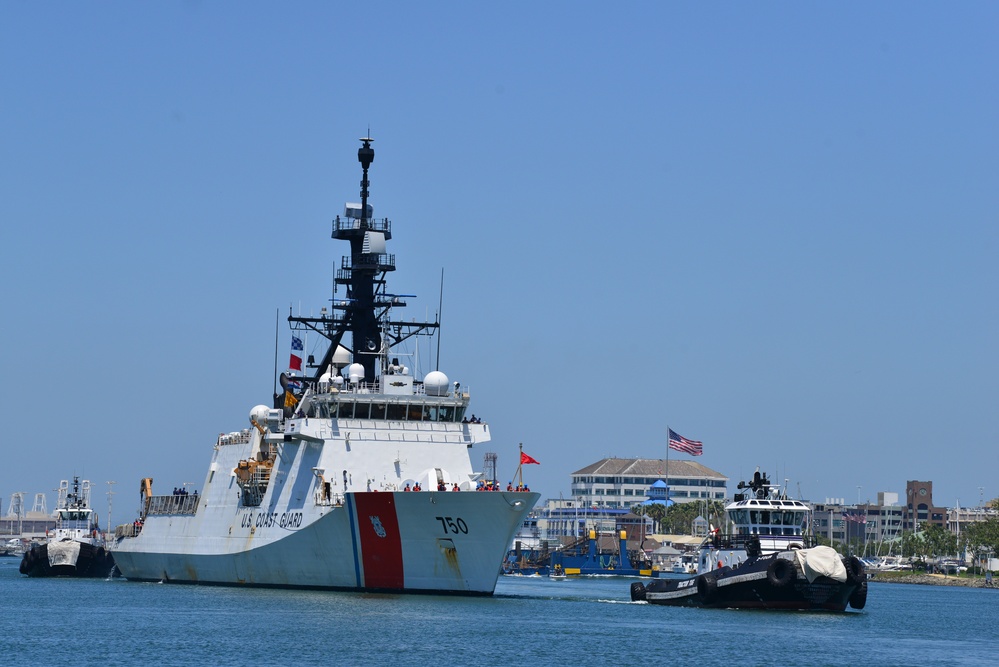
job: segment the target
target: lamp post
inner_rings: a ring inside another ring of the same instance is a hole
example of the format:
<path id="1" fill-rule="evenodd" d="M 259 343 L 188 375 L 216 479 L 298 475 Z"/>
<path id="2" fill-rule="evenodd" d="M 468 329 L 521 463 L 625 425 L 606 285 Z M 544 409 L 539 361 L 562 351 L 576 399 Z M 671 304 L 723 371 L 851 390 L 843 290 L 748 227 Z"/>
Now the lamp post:
<path id="1" fill-rule="evenodd" d="M 114 494 L 113 487 L 116 483 L 116 481 L 107 481 L 108 489 L 107 493 L 108 501 L 108 506 L 107 525 L 105 529 L 105 537 L 112 526 L 112 497 Z"/>

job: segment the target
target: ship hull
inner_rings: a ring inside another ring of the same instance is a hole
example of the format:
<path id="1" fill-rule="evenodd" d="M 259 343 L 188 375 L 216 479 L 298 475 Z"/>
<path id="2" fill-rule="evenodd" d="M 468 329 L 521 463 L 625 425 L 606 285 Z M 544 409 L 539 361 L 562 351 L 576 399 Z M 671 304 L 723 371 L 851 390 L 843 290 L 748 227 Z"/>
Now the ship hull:
<path id="1" fill-rule="evenodd" d="M 134 580 L 245 586 L 492 595 L 505 551 L 524 517 L 537 500 L 537 494 L 496 492 L 364 492 L 346 494 L 342 505 L 331 507 L 298 507 L 269 512 L 262 508 L 238 508 L 212 513 L 210 508 L 196 516 L 149 516 L 137 537 L 118 539 L 113 549 L 121 575 Z"/>
<path id="2" fill-rule="evenodd" d="M 631 599 L 661 605 L 711 608 L 845 611 L 848 606 L 861 610 L 866 602 L 867 586 L 865 576 L 862 572 L 849 577 L 843 582 L 821 575 L 810 582 L 792 563 L 791 554 L 782 559 L 780 553 L 766 557 L 747 561 L 736 568 L 727 567 L 681 580 L 656 580 L 647 585 L 640 583 L 632 584 Z M 774 567 L 778 560 L 783 560 L 778 569 Z"/>
<path id="3" fill-rule="evenodd" d="M 79 541 L 64 540 L 64 541 L 35 545 L 24 553 L 19 570 L 22 574 L 32 577 L 63 577 L 108 578 L 114 573 L 115 562 L 111 553 L 101 546 Z"/>

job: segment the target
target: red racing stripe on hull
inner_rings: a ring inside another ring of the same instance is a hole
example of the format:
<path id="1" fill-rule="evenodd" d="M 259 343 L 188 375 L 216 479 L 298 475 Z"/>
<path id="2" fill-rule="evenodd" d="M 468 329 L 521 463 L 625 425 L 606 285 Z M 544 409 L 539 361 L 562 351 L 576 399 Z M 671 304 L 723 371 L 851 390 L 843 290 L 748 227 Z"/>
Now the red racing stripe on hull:
<path id="1" fill-rule="evenodd" d="M 399 524 L 394 501 L 394 494 L 372 492 L 354 494 L 363 571 L 364 588 L 403 590 L 404 586 L 404 572 Z"/>

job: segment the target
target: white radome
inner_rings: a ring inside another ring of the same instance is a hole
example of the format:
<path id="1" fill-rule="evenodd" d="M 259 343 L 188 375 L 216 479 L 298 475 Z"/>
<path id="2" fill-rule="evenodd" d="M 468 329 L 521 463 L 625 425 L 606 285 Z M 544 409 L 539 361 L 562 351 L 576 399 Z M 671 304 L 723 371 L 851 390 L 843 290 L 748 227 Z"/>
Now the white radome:
<path id="1" fill-rule="evenodd" d="M 256 405 L 251 410 L 249 416 L 251 423 L 255 422 L 262 425 L 266 423 L 269 411 L 268 407 L 264 405 Z"/>
<path id="2" fill-rule="evenodd" d="M 424 377 L 424 385 L 427 395 L 434 396 L 441 396 L 446 395 L 449 387 L 449 379 L 446 374 L 440 371 L 432 371 Z"/>

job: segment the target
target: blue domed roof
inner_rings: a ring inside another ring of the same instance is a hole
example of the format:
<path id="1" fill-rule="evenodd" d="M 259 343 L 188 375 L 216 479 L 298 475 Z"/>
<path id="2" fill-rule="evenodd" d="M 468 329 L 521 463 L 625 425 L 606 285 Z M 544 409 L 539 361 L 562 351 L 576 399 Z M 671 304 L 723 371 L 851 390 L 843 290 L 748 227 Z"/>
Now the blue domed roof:
<path id="1" fill-rule="evenodd" d="M 646 500 L 641 503 L 642 506 L 647 506 L 655 504 L 665 505 L 667 507 L 673 506 L 676 502 L 671 499 L 655 499 L 651 498 Z"/>

